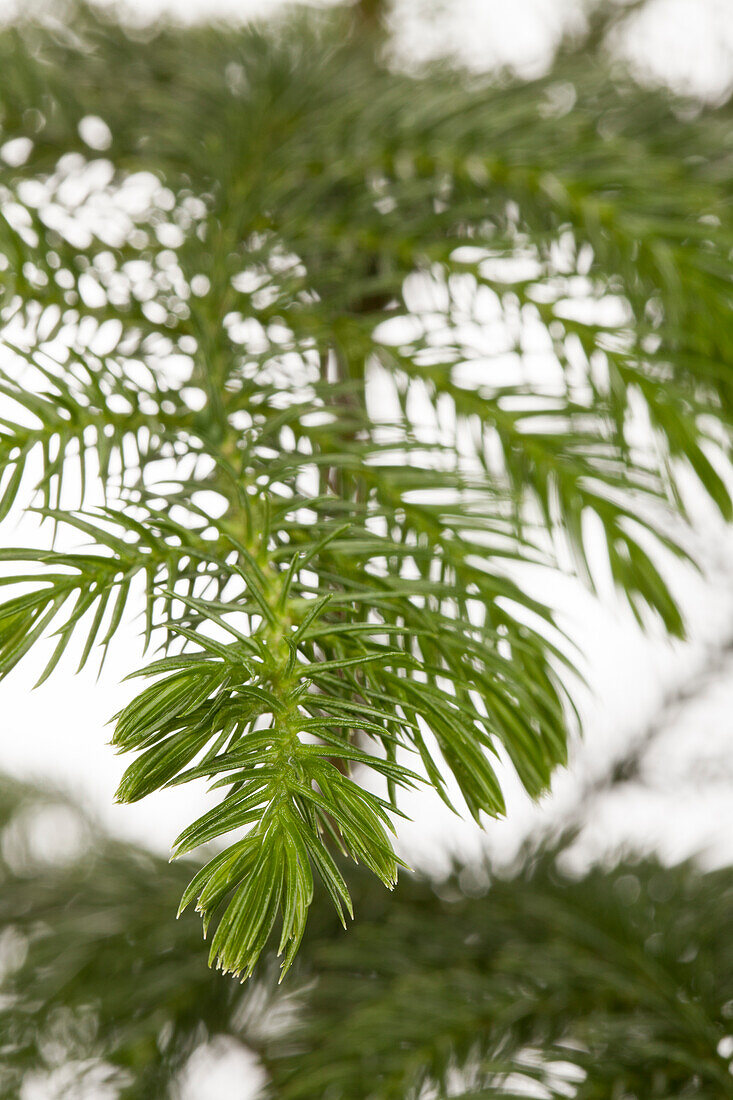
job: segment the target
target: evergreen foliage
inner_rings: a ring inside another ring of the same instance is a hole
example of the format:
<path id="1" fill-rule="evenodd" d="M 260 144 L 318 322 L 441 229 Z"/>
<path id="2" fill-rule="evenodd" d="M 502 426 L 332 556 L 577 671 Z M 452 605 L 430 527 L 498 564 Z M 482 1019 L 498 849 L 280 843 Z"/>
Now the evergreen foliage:
<path id="1" fill-rule="evenodd" d="M 565 761 L 572 710 L 563 679 L 567 659 L 546 606 L 529 593 L 527 566 L 569 563 L 588 578 L 588 518 L 601 530 L 612 577 L 643 622 L 649 608 L 677 635 L 684 627 L 659 565 L 659 547 L 681 555 L 679 472 L 690 469 L 726 518 L 732 507 L 715 455 L 728 451 L 733 341 L 730 325 L 730 111 L 687 112 L 665 93 L 642 90 L 605 67 L 601 34 L 562 47 L 553 71 L 537 81 L 468 79 L 445 67 L 410 75 L 386 63 L 377 19 L 356 31 L 349 13 L 298 15 L 260 27 L 163 27 L 141 37 L 96 8 L 72 2 L 57 21 L 28 18 L 0 31 L 2 346 L 1 515 L 29 503 L 48 521 L 45 547 L 4 549 L 9 594 L 0 607 L 0 671 L 4 675 L 45 636 L 56 638 L 42 681 L 77 639 L 81 664 L 108 647 L 125 616 L 145 605 L 145 685 L 115 719 L 114 746 L 136 754 L 120 783 L 119 798 L 132 802 L 164 786 L 209 778 L 222 799 L 176 839 L 179 856 L 225 836 L 231 842 L 198 871 L 182 898 L 215 923 L 210 956 L 224 970 L 248 977 L 274 928 L 285 970 L 294 961 L 318 878 L 342 919 L 353 909 L 338 850 L 393 887 L 399 866 L 390 837 L 400 789 L 424 778 L 446 798 L 449 774 L 475 818 L 505 811 L 493 758 L 508 759 L 533 797 L 546 790 L 553 768 Z M 51 540 L 57 528 L 87 543 L 71 550 Z M 573 105 L 558 107 L 558 84 L 572 87 Z"/>
<path id="2" fill-rule="evenodd" d="M 12 1100 L 32 1078 L 50 1095 L 74 1096 L 95 1081 L 123 1100 L 175 1097 L 188 1058 L 202 1045 L 225 1036 L 247 1045 L 268 1074 L 263 1094 L 273 1100 L 391 1100 L 428 1095 L 473 1098 L 537 1095 L 602 1100 L 614 1095 L 645 1098 L 733 1096 L 731 1033 L 733 952 L 728 932 L 733 914 L 733 870 L 702 873 L 689 864 L 663 868 L 655 859 L 625 860 L 569 880 L 557 868 L 569 836 L 556 847 L 525 852 L 514 874 L 499 878 L 490 866 L 458 868 L 439 886 L 406 873 L 396 899 L 386 895 L 372 875 L 356 869 L 351 886 L 361 919 L 345 933 L 324 894 L 316 894 L 305 939 L 288 984 L 278 988 L 275 968 L 263 969 L 244 989 L 208 969 L 198 947 L 198 924 L 190 914 L 172 925 L 165 916 L 186 883 L 186 869 L 109 838 L 87 821 L 79 849 L 62 857 L 35 849 L 40 824 L 73 812 L 63 799 L 4 779 L 0 787 L 0 954 L 2 977 L 0 1097 Z"/>

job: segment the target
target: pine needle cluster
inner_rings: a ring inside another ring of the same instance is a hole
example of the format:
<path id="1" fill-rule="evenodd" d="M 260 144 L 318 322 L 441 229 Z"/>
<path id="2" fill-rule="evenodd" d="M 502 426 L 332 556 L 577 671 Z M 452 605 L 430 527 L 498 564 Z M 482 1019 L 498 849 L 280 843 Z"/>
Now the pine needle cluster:
<path id="1" fill-rule="evenodd" d="M 449 801 L 449 778 L 476 819 L 505 812 L 495 761 L 509 761 L 532 796 L 539 796 L 566 755 L 572 711 L 551 611 L 525 581 L 531 566 L 573 568 L 589 578 L 589 523 L 601 538 L 611 576 L 642 622 L 651 610 L 676 635 L 684 626 L 660 565 L 660 553 L 685 554 L 672 519 L 684 512 L 679 480 L 691 471 L 726 518 L 732 505 L 720 470 L 729 445 L 733 335 L 730 322 L 730 109 L 696 111 L 605 70 L 601 48 L 562 46 L 553 70 L 537 81 L 470 79 L 444 67 L 410 75 L 383 61 L 378 28 L 358 35 L 344 13 L 288 17 L 261 27 L 162 26 L 142 36 L 91 5 L 70 4 L 57 21 L 27 19 L 0 32 L 2 147 L 0 198 L 2 393 L 0 515 L 26 504 L 46 520 L 46 546 L 3 549 L 8 596 L 0 606 L 0 672 L 5 676 L 44 636 L 56 639 L 41 681 L 70 653 L 106 652 L 126 616 L 144 607 L 145 685 L 116 717 L 113 745 L 135 755 L 120 784 L 119 798 L 131 802 L 166 786 L 208 778 L 222 799 L 177 838 L 176 855 L 227 838 L 182 896 L 214 924 L 210 956 L 223 970 L 249 976 L 274 928 L 287 970 L 301 940 L 318 879 L 342 918 L 353 909 L 339 850 L 393 887 L 399 866 L 391 837 L 402 788 L 425 780 Z M 52 540 L 56 530 L 85 544 L 69 549 Z"/>

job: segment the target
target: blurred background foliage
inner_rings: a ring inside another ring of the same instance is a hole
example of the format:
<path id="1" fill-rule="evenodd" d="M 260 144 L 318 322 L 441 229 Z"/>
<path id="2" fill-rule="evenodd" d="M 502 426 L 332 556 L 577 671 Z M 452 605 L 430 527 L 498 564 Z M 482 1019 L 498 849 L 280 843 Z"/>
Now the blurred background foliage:
<path id="1" fill-rule="evenodd" d="M 700 871 L 691 862 L 667 868 L 653 858 L 630 857 L 571 876 L 561 869 L 571 834 L 524 851 L 513 868 L 498 873 L 487 863 L 459 866 L 438 883 L 406 874 L 394 899 L 369 875 L 354 873 L 353 892 L 361 917 L 347 933 L 323 898 L 316 898 L 302 949 L 288 983 L 279 986 L 269 964 L 244 986 L 209 970 L 200 949 L 200 924 L 190 913 L 174 924 L 167 918 L 191 871 L 106 836 L 65 798 L 6 778 L 0 789 L 2 876 L 0 894 L 0 1048 L 2 1097 L 179 1097 L 186 1066 L 196 1052 L 228 1038 L 255 1055 L 264 1085 L 231 1077 L 231 1095 L 288 1098 L 547 1097 L 713 1098 L 733 1095 L 733 942 L 733 870 Z"/>

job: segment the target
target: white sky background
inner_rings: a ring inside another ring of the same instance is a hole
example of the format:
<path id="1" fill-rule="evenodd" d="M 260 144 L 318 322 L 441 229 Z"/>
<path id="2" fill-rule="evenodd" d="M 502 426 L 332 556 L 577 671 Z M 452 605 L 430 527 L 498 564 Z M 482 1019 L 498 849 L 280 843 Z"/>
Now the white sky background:
<path id="1" fill-rule="evenodd" d="M 451 851 L 478 854 L 485 845 L 506 856 L 540 823 L 560 818 L 573 803 L 580 784 L 601 771 L 628 742 L 638 737 L 665 697 L 692 682 L 724 639 L 733 639 L 733 537 L 690 487 L 697 537 L 709 575 L 704 579 L 676 565 L 671 576 L 690 623 L 690 641 L 683 645 L 641 635 L 627 610 L 609 593 L 601 605 L 574 580 L 557 575 L 541 595 L 558 606 L 585 659 L 591 688 L 580 697 L 586 735 L 569 772 L 558 774 L 553 793 L 538 809 L 516 790 L 510 796 L 508 821 L 489 825 L 486 835 L 450 814 L 434 795 L 418 795 L 407 808 L 415 813 L 414 823 L 400 827 L 404 853 L 413 866 L 441 866 Z M 158 793 L 133 806 L 116 806 L 112 799 L 125 763 L 108 746 L 110 716 L 131 698 L 131 685 L 120 683 L 122 676 L 139 665 L 138 625 L 129 623 L 112 647 L 106 669 L 97 683 L 93 660 L 81 675 L 72 676 L 72 662 L 65 662 L 42 688 L 30 691 L 44 661 L 29 657 L 0 687 L 4 731 L 0 743 L 0 768 L 19 775 L 49 778 L 76 793 L 113 831 L 166 853 L 174 836 L 204 808 L 206 796 L 187 787 Z M 642 790 L 631 783 L 600 803 L 578 859 L 613 850 L 622 841 L 644 839 L 671 860 L 699 851 L 712 863 L 733 859 L 733 771 L 726 778 L 718 773 L 733 744 L 733 652 L 690 703 L 673 709 L 649 757 L 649 785 Z M 548 62 L 560 21 L 579 18 L 580 0 L 481 0 L 404 0 L 397 4 L 396 32 L 412 56 L 431 56 L 442 49 L 459 54 L 476 68 L 506 62 L 532 74 Z M 648 75 L 714 101 L 733 84 L 733 0 L 653 0 L 619 49 Z M 282 7 L 280 0 L 127 0 L 140 19 L 171 11 L 179 18 L 258 15 Z M 222 1068 L 227 1058 L 215 1057 L 224 1078 L 211 1080 L 210 1069 L 193 1067 L 183 1100 L 204 1100 L 226 1094 L 229 1100 L 245 1097 Z M 39 544 L 36 522 L 18 515 L 1 530 L 0 545 Z M 19 6 L 11 0 L 0 0 L 0 17 Z"/>

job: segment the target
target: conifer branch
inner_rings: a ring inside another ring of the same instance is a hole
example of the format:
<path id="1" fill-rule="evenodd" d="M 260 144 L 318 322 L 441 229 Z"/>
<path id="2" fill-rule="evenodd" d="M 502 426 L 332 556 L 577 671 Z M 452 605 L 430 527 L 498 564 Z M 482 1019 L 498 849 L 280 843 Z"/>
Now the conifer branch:
<path id="1" fill-rule="evenodd" d="M 732 146 L 724 117 L 709 110 L 685 121 L 669 96 L 608 75 L 598 53 L 562 48 L 557 68 L 538 80 L 499 87 L 443 70 L 415 76 L 385 66 L 344 11 L 236 30 L 162 25 L 145 43 L 130 37 L 114 17 L 77 2 L 69 6 L 64 34 L 30 18 L 0 33 L 4 127 L 15 146 L 0 164 L 0 263 L 4 263 L 2 395 L 13 407 L 0 427 L 0 513 L 24 500 L 93 545 L 72 551 L 4 552 L 23 588 L 0 605 L 0 671 L 7 672 L 46 632 L 59 635 L 45 678 L 78 635 L 84 661 L 113 639 L 138 586 L 144 586 L 144 649 L 159 643 L 160 654 L 139 671 L 152 680 L 117 717 L 114 745 L 138 754 L 123 777 L 119 797 L 131 801 L 166 785 L 206 778 L 223 794 L 220 803 L 181 833 L 177 852 L 237 834 L 197 875 L 184 897 L 215 923 L 211 955 L 224 969 L 248 975 L 276 924 L 285 968 L 292 963 L 318 877 L 342 917 L 352 903 L 333 853 L 342 849 L 392 886 L 399 866 L 389 836 L 401 786 L 427 780 L 450 803 L 452 781 L 475 819 L 505 812 L 495 757 L 510 761 L 529 793 L 538 797 L 565 756 L 574 713 L 563 682 L 568 657 L 549 608 L 527 591 L 527 567 L 566 565 L 590 579 L 587 522 L 595 520 L 614 580 L 642 622 L 655 612 L 672 634 L 685 628 L 660 564 L 660 550 L 685 554 L 669 520 L 684 512 L 679 471 L 691 470 L 725 518 L 732 514 L 724 467 L 731 449 L 730 211 L 725 181 Z M 76 463 L 81 493 L 71 506 L 66 490 Z M 106 503 L 95 507 L 87 472 Z"/>

